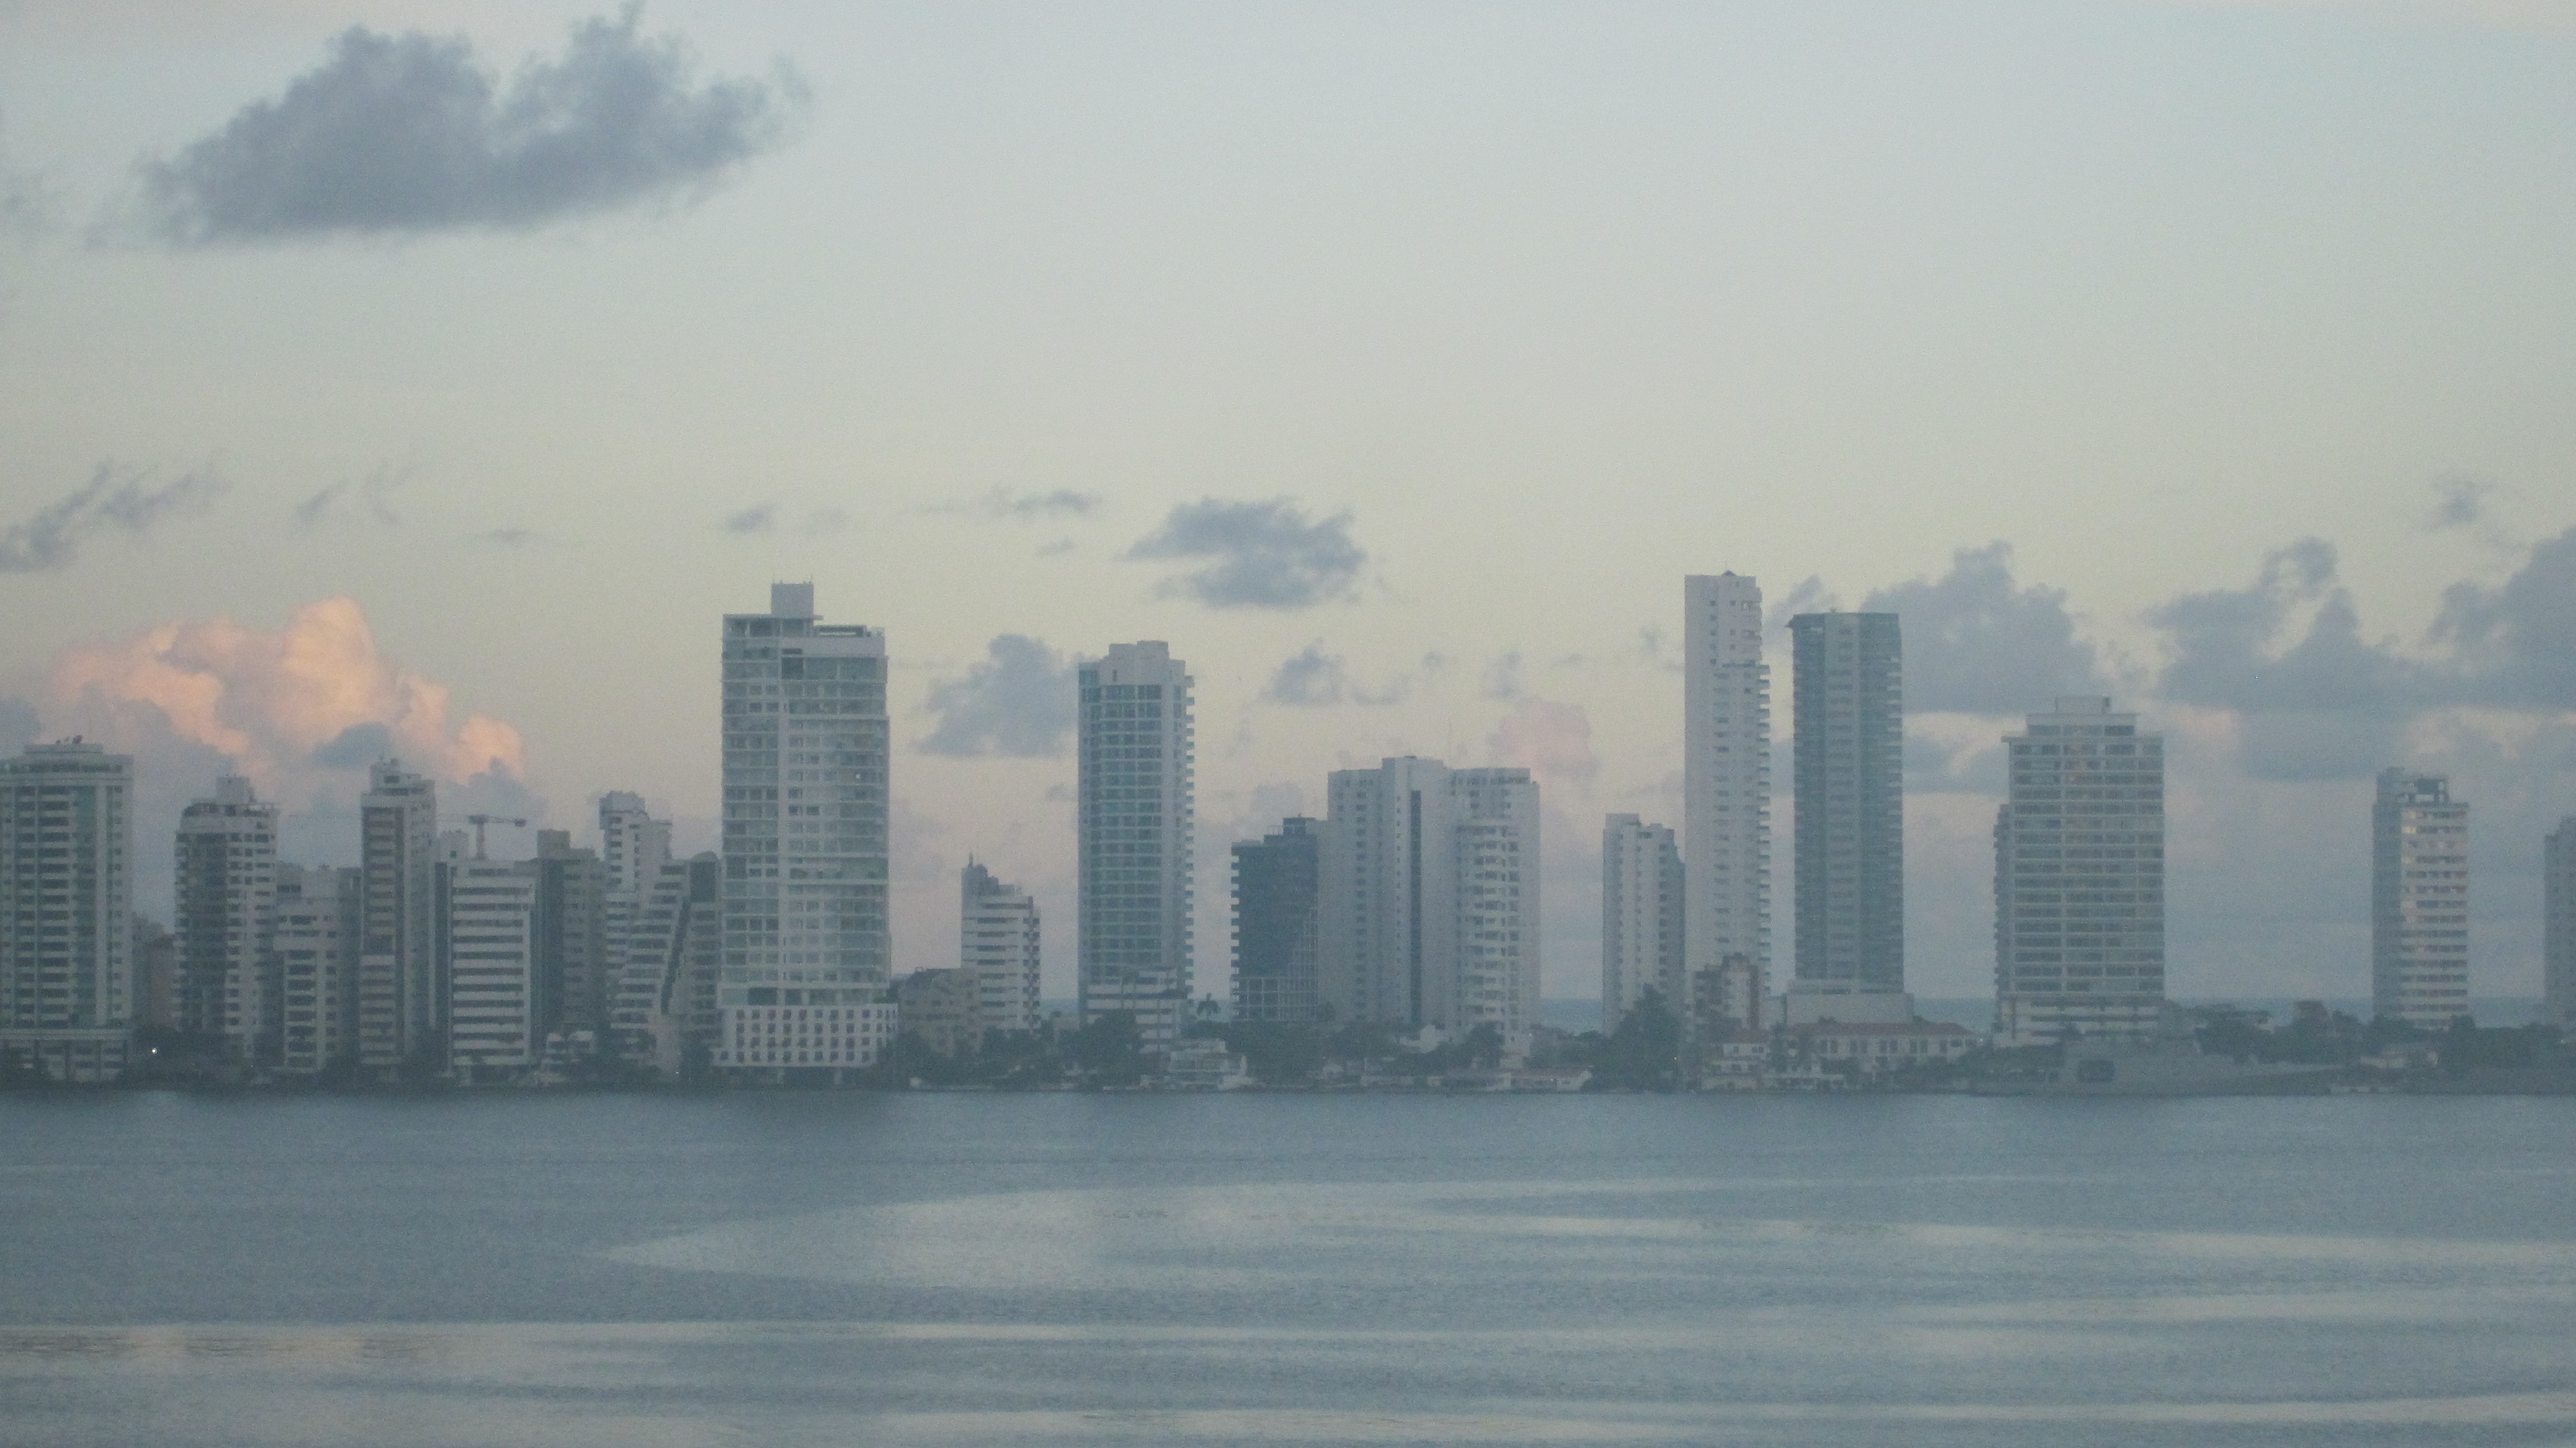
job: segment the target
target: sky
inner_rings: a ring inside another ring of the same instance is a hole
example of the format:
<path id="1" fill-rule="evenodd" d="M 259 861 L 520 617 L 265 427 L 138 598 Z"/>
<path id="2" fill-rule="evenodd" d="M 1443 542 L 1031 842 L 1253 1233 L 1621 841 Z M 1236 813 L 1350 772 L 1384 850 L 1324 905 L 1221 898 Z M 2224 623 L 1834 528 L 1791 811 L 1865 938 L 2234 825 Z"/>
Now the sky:
<path id="1" fill-rule="evenodd" d="M 137 755 L 141 907 L 164 913 L 177 810 L 234 769 L 285 805 L 291 858 L 349 861 L 366 761 L 391 751 L 440 778 L 444 811 L 488 810 L 591 836 L 601 791 L 635 789 L 711 848 L 718 800 L 718 615 L 764 609 L 771 580 L 812 580 L 826 620 L 881 626 L 890 640 L 897 968 L 954 963 L 957 873 L 971 855 L 1038 894 L 1049 996 L 1072 993 L 1071 665 L 1117 641 L 1165 639 L 1198 681 L 1199 988 L 1225 990 L 1227 845 L 1322 806 L 1324 774 L 1401 753 L 1533 768 L 1545 798 L 1545 993 L 1596 995 L 1602 815 L 1679 822 L 1681 577 L 1733 569 L 1765 588 L 1786 791 L 1789 614 L 1824 607 L 1896 609 L 1907 645 L 1908 983 L 1928 997 L 1991 991 L 1991 831 L 2005 734 L 2060 693 L 2108 693 L 2169 737 L 2169 983 L 2180 998 L 2367 995 L 2369 798 L 2380 768 L 2444 773 L 2471 804 L 2475 993 L 2537 994 L 2540 841 L 2576 800 L 2576 3 L 1156 4 L 549 3 L 545 0 L 0 0 L 0 746 L 79 732 Z M 1776 972 L 1788 969 L 1790 800 L 1776 807 Z"/>

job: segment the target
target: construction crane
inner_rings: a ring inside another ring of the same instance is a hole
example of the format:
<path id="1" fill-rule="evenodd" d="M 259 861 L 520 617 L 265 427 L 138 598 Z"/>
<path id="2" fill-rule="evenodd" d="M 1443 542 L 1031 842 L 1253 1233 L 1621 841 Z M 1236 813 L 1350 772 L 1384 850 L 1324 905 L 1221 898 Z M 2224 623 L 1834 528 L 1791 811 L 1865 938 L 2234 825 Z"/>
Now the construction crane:
<path id="1" fill-rule="evenodd" d="M 523 828 L 530 822 L 523 818 L 510 818 L 477 813 L 467 815 L 467 820 L 475 830 L 475 859 L 479 861 L 486 859 L 485 832 L 487 824 L 498 823 Z"/>

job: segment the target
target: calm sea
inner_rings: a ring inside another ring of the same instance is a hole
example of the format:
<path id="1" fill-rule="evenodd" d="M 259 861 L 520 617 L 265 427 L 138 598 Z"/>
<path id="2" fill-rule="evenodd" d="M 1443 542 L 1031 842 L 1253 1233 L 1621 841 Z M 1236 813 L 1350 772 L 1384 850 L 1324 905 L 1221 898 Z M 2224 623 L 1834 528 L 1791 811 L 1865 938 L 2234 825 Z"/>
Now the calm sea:
<path id="1" fill-rule="evenodd" d="M 1877 1098 L 819 1095 L 271 1099 L 126 1095 L 0 1099 L 0 1439 L 14 1445 L 801 1445 L 1010 1444 L 2475 1445 L 2576 1443 L 2576 1099 L 2346 1097 L 2184 1101 Z"/>

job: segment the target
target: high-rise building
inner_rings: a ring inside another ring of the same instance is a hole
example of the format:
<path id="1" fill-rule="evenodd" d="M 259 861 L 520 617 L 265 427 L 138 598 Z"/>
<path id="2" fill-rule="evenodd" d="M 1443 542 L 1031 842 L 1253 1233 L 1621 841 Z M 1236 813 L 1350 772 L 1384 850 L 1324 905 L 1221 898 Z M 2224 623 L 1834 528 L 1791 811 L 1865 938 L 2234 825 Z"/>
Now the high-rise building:
<path id="1" fill-rule="evenodd" d="M 1646 824 L 1635 814 L 1608 814 L 1603 833 L 1602 1031 L 1614 1031 L 1650 989 L 1658 993 L 1678 1020 L 1691 997 L 1685 975 L 1685 876 L 1675 834 L 1668 826 Z"/>
<path id="2" fill-rule="evenodd" d="M 348 1069 L 356 1065 L 356 987 L 363 876 L 362 869 L 282 865 L 277 868 L 270 946 L 279 987 L 281 1034 L 279 1068 L 286 1073 L 310 1077 Z"/>
<path id="3" fill-rule="evenodd" d="M 176 1023 L 180 1030 L 225 1040 L 227 1054 L 237 1061 L 264 1066 L 275 1062 L 279 1040 L 279 986 L 269 952 L 277 863 L 277 806 L 258 801 L 248 779 L 228 775 L 218 781 L 213 798 L 196 801 L 184 809 L 177 834 L 174 909 L 179 958 L 175 984 Z"/>
<path id="4" fill-rule="evenodd" d="M 739 1064 L 717 1059 L 723 1021 L 720 993 L 723 968 L 723 868 L 720 856 L 704 853 L 686 860 L 667 860 L 660 866 L 631 938 L 611 1018 L 612 1038 L 620 1056 L 632 1065 L 651 1067 L 670 1079 L 694 1079 L 708 1067 Z"/>
<path id="5" fill-rule="evenodd" d="M 415 1067 L 444 1066 L 443 1017 L 446 984 L 439 978 L 437 942 L 444 930 L 436 894 L 438 839 L 434 786 L 428 778 L 403 770 L 398 761 L 385 760 L 371 766 L 369 791 L 361 800 L 361 918 L 356 990 L 356 1047 L 359 1066 L 381 1075 Z"/>
<path id="6" fill-rule="evenodd" d="M 1790 1021 L 1829 1017 L 1849 1022 L 1910 1020 L 1912 1003 L 1904 997 L 1901 638 L 1897 614 L 1836 612 L 1793 617 L 1795 960 Z"/>
<path id="7" fill-rule="evenodd" d="M 600 858 L 605 880 L 602 904 L 603 972 L 606 983 L 608 1025 L 601 1037 L 604 1046 L 640 1063 L 652 1058 L 649 1038 L 630 1039 L 621 1032 L 642 1029 L 642 1016 L 630 1014 L 641 1006 L 626 999 L 632 964 L 640 964 L 658 981 L 664 960 L 650 952 L 641 932 L 650 894 L 670 851 L 670 822 L 652 819 L 642 796 L 625 790 L 604 793 L 597 808 L 602 841 Z"/>
<path id="8" fill-rule="evenodd" d="M 1459 1034 L 1490 1024 L 1517 1050 L 1538 1020 L 1540 837 L 1538 788 L 1526 768 L 1451 770 L 1439 761 L 1408 757 L 1386 759 L 1377 770 L 1337 771 L 1328 778 L 1328 813 L 1319 847 L 1319 992 L 1336 1020 L 1439 1027 Z"/>
<path id="9" fill-rule="evenodd" d="M 2044 1045 L 2074 1035 L 2144 1036 L 2159 1028 L 2164 1004 L 2164 785 L 2162 739 L 2137 731 L 2135 714 L 2112 713 L 2107 697 L 2059 697 L 2054 712 L 2030 715 L 2025 732 L 2005 737 L 2011 775 L 1996 827 L 1997 1045 Z"/>
<path id="10" fill-rule="evenodd" d="M 988 1032 L 1034 1032 L 1041 1025 L 1041 922 L 1034 898 L 1016 886 L 997 879 L 989 870 L 971 859 L 961 874 L 961 967 L 976 987 L 974 1039 L 979 1044 Z"/>
<path id="11" fill-rule="evenodd" d="M 607 867 L 596 852 L 571 846 L 569 831 L 540 830 L 537 836 L 538 856 L 530 863 L 535 876 L 534 957 L 534 1030 L 541 1045 L 549 1036 L 589 1032 L 594 1040 L 604 1037 L 613 982 L 608 957 L 607 923 L 608 881 Z"/>
<path id="12" fill-rule="evenodd" d="M 0 1056 L 63 1081 L 112 1080 L 124 1067 L 135 1002 L 132 956 L 131 759 L 75 739 L 30 747 L 14 759 L 0 761 Z"/>
<path id="13" fill-rule="evenodd" d="M 606 873 L 605 889 L 613 895 L 641 896 L 649 891 L 663 863 L 670 858 L 671 825 L 668 821 L 653 819 L 641 795 L 625 791 L 604 792 L 597 809 L 602 842 L 599 856 Z"/>
<path id="14" fill-rule="evenodd" d="M 1687 892 L 1685 919 L 1689 976 L 1692 981 L 1750 974 L 1754 1000 L 1766 992 L 1771 952 L 1770 873 L 1771 722 L 1768 665 L 1764 662 L 1762 597 L 1755 579 L 1731 573 L 1685 577 L 1684 839 Z"/>
<path id="15" fill-rule="evenodd" d="M 1280 830 L 1259 840 L 1238 841 L 1231 846 L 1233 925 L 1232 1018 L 1254 1022 L 1307 1022 L 1319 1018 L 1320 862 L 1320 821 L 1300 816 L 1283 819 Z"/>
<path id="16" fill-rule="evenodd" d="M 1239 1020 L 1316 1020 L 1322 1007 L 1318 973 L 1321 943 L 1322 821 L 1292 813 L 1273 835 L 1234 842 L 1234 1019 Z"/>
<path id="17" fill-rule="evenodd" d="M 1162 641 L 1112 645 L 1104 658 L 1079 665 L 1077 835 L 1079 1012 L 1084 1024 L 1116 1011 L 1132 1013 L 1147 1052 L 1161 1053 L 1177 1039 L 1188 1012 L 1193 975 L 1194 753 L 1191 677 Z"/>
<path id="18" fill-rule="evenodd" d="M 2468 804 L 2449 798 L 2447 779 L 2390 768 L 2378 776 L 2374 815 L 2372 949 L 2374 1015 L 2429 1029 L 2441 1029 L 2469 1012 L 2469 923 Z"/>
<path id="19" fill-rule="evenodd" d="M 2546 840 L 2544 851 L 2544 995 L 2542 1021 L 2564 1028 L 2576 1027 L 2576 815 L 2570 815 Z"/>
<path id="20" fill-rule="evenodd" d="M 543 1042 L 539 1016 L 536 941 L 539 875 L 535 863 L 494 861 L 479 857 L 446 866 L 448 1013 L 448 1067 L 459 1080 L 507 1079 L 536 1066 Z"/>
<path id="21" fill-rule="evenodd" d="M 776 1022 L 780 1009 L 873 1010 L 891 985 L 888 880 L 889 741 L 883 633 L 864 626 L 823 624 L 815 613 L 812 584 L 776 584 L 768 614 L 726 615 L 723 640 L 724 974 L 720 997 L 728 1040 L 740 1025 Z M 833 1065 L 816 1052 L 765 1050 L 733 1058 L 734 1064 L 785 1069 Z"/>

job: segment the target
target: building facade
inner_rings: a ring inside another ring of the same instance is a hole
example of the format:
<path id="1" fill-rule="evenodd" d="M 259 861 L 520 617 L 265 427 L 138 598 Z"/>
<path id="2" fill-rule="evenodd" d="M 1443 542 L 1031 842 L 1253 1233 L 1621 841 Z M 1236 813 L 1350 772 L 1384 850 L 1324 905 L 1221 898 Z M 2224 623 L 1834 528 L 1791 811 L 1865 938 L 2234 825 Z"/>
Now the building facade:
<path id="1" fill-rule="evenodd" d="M 535 878 L 534 955 L 534 1028 L 541 1043 L 549 1036 L 589 1032 L 594 1042 L 605 1037 L 614 982 L 608 951 L 608 870 L 597 852 L 571 846 L 569 831 L 538 831 L 538 855 L 530 864 Z"/>
<path id="2" fill-rule="evenodd" d="M 2576 816 L 2568 816 L 2546 840 L 2544 848 L 2544 999 L 2541 1020 L 2563 1028 L 2576 1027 Z"/>
<path id="3" fill-rule="evenodd" d="M 1901 640 L 1898 616 L 1892 613 L 1799 614 L 1789 622 L 1793 646 L 1793 757 L 1795 920 L 1793 993 L 1812 997 L 1897 996 L 1904 992 L 1903 730 Z"/>
<path id="4" fill-rule="evenodd" d="M 249 779 L 228 776 L 219 780 L 212 798 L 197 801 L 184 808 L 177 833 L 174 909 L 178 958 L 174 984 L 175 1023 L 180 1030 L 224 1040 L 227 1055 L 236 1062 L 266 1066 L 276 1062 L 280 1038 L 280 984 L 274 973 L 270 947 L 277 868 L 277 806 L 257 801 Z"/>
<path id="5" fill-rule="evenodd" d="M 1997 1046 L 2045 1045 L 2072 1036 L 2144 1036 L 2158 1029 L 2164 1002 L 2164 775 L 2161 737 L 2138 732 L 2135 714 L 2112 713 L 2108 698 L 2074 696 L 2058 698 L 2055 712 L 2030 715 L 2025 732 L 2006 737 L 2010 790 L 1995 827 Z"/>
<path id="6" fill-rule="evenodd" d="M 1526 769 L 1452 770 L 1439 761 L 1407 756 L 1387 759 L 1375 770 L 1336 771 L 1328 780 L 1328 812 L 1319 848 L 1319 993 L 1334 1019 L 1442 1029 L 1459 1035 L 1492 1024 L 1516 1048 L 1538 1021 L 1540 836 L 1538 787 Z"/>
<path id="7" fill-rule="evenodd" d="M 134 1009 L 131 830 L 132 760 L 76 739 L 28 747 L 19 757 L 0 762 L 0 1058 L 60 1081 L 110 1081 L 124 1069 Z"/>
<path id="8" fill-rule="evenodd" d="M 971 859 L 961 874 L 960 966 L 974 983 L 976 998 L 974 1038 L 979 1045 L 987 1032 L 1033 1032 L 1041 1026 L 1041 921 L 1035 901 L 1028 893 L 993 876 L 989 870 Z"/>
<path id="9" fill-rule="evenodd" d="M 659 868 L 629 936 L 611 1016 L 610 1044 L 624 1062 L 675 1079 L 696 1079 L 703 1071 L 734 1063 L 718 1057 L 725 1024 L 720 999 L 725 956 L 722 858 L 710 851 L 685 860 L 665 860 Z"/>
<path id="10" fill-rule="evenodd" d="M 385 1076 L 411 1065 L 444 1064 L 443 1015 L 445 984 L 438 971 L 438 941 L 444 930 L 437 897 L 438 830 L 432 781 L 389 760 L 371 766 L 369 791 L 361 800 L 361 926 L 356 983 L 356 1051 L 361 1068 Z"/>
<path id="11" fill-rule="evenodd" d="M 280 989 L 280 1071 L 306 1077 L 343 1072 L 356 1067 L 356 988 L 363 873 L 361 869 L 282 865 L 277 869 L 270 944 Z"/>
<path id="12" fill-rule="evenodd" d="M 462 1082 L 512 1079 L 536 1066 L 545 1036 L 540 1020 L 537 948 L 538 870 L 533 862 L 504 862 L 478 858 L 446 866 L 448 1011 L 448 1069 Z"/>
<path id="13" fill-rule="evenodd" d="M 924 1049 L 953 1061 L 973 1057 L 983 1039 L 978 1024 L 978 980 L 972 972 L 962 968 L 918 970 L 899 980 L 895 991 L 898 1031 L 919 1041 Z"/>
<path id="14" fill-rule="evenodd" d="M 2372 978 L 2374 1015 L 2428 1029 L 2440 1029 L 2470 1011 L 2468 805 L 2449 796 L 2447 779 L 2390 768 L 2378 776 L 2373 822 Z"/>
<path id="15" fill-rule="evenodd" d="M 888 898 L 889 729 L 885 690 L 885 641 L 881 630 L 820 622 L 810 584 L 776 584 L 768 614 L 726 615 L 723 626 L 724 966 L 721 1000 L 727 1040 L 788 1019 L 779 1010 L 874 1011 L 891 985 Z M 841 1064 L 800 1059 L 815 1052 L 763 1050 L 736 1064 L 782 1067 Z"/>
<path id="16" fill-rule="evenodd" d="M 1650 988 L 1658 993 L 1679 1019 L 1692 998 L 1685 975 L 1684 908 L 1686 885 L 1677 839 L 1669 827 L 1644 823 L 1636 814 L 1607 815 L 1603 833 L 1602 1030 L 1614 1031 Z"/>
<path id="17" fill-rule="evenodd" d="M 1132 1012 L 1147 1053 L 1162 1053 L 1177 1039 L 1188 1012 L 1193 973 L 1194 743 L 1191 678 L 1162 641 L 1113 645 L 1102 659 L 1079 665 L 1077 831 L 1079 1017 L 1086 1024 L 1110 1012 Z"/>
<path id="18" fill-rule="evenodd" d="M 1309 1022 L 1319 1017 L 1320 877 L 1320 821 L 1300 816 L 1283 819 L 1280 830 L 1260 839 L 1239 841 L 1231 846 L 1233 937 L 1232 1017 L 1237 1020 L 1260 1022 Z"/>
<path id="19" fill-rule="evenodd" d="M 1751 971 L 1755 998 L 1766 993 L 1771 955 L 1770 834 L 1771 761 L 1769 672 L 1763 656 L 1761 592 L 1755 579 L 1731 573 L 1685 577 L 1684 848 L 1687 885 L 1685 916 L 1687 964 L 1692 982 L 1728 970 Z M 1679 1012 L 1687 1021 L 1697 1015 L 1682 1001 Z"/>

